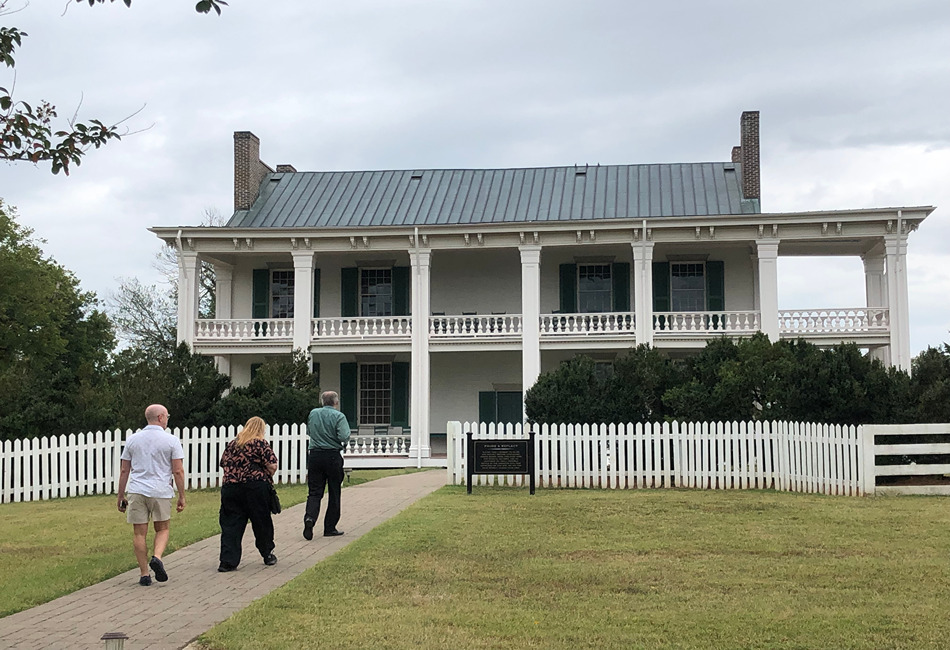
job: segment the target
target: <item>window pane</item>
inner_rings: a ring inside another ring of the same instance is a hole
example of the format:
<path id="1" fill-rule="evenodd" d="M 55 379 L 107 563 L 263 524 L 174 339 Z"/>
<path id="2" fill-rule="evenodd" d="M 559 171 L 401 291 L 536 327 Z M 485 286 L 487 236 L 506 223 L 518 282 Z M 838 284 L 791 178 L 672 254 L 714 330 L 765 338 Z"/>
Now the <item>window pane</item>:
<path id="1" fill-rule="evenodd" d="M 671 305 L 672 311 L 705 311 L 705 288 L 704 263 L 680 263 L 670 265 L 671 273 Z"/>
<path id="2" fill-rule="evenodd" d="M 359 420 L 360 424 L 375 425 L 389 425 L 391 420 L 391 364 L 361 364 L 359 368 L 359 403 L 360 407 Z"/>
<path id="3" fill-rule="evenodd" d="M 612 311 L 612 293 L 611 266 L 608 264 L 592 265 L 578 265 L 578 312 L 583 313 L 608 312 Z"/>
<path id="4" fill-rule="evenodd" d="M 392 269 L 361 269 L 361 287 L 360 291 L 361 311 L 361 316 L 392 316 Z"/>
<path id="5" fill-rule="evenodd" d="M 271 278 L 271 318 L 292 318 L 294 314 L 294 271 L 273 271 Z"/>

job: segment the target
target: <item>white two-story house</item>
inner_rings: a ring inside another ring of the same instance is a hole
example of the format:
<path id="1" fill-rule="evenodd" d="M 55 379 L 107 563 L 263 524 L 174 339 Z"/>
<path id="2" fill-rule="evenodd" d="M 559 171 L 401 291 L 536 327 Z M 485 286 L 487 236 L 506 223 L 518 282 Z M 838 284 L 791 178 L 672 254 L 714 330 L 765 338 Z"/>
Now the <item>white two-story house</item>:
<path id="1" fill-rule="evenodd" d="M 338 389 L 349 423 L 364 430 L 410 431 L 412 457 L 428 458 L 433 434 L 444 433 L 447 420 L 522 421 L 524 392 L 541 373 L 582 352 L 606 363 L 637 344 L 649 344 L 671 355 L 686 355 L 717 335 L 744 337 L 761 330 L 773 340 L 800 337 L 824 346 L 852 340 L 888 364 L 910 368 L 906 255 L 907 236 L 934 210 L 931 206 L 794 213 L 763 213 L 760 208 L 758 112 L 746 112 L 741 116 L 740 142 L 727 162 L 498 169 L 415 169 L 392 171 L 299 172 L 289 165 L 268 166 L 260 160 L 258 139 L 250 132 L 235 132 L 234 214 L 224 227 L 155 227 L 150 230 L 178 250 L 180 263 L 178 337 L 201 354 L 212 355 L 237 386 L 248 383 L 258 363 L 300 349 L 311 356 L 323 389 Z M 778 309 L 778 256 L 859 256 L 864 262 L 866 293 L 838 309 L 787 311 Z M 216 317 L 197 319 L 197 280 L 201 260 L 213 264 L 216 277 Z"/>

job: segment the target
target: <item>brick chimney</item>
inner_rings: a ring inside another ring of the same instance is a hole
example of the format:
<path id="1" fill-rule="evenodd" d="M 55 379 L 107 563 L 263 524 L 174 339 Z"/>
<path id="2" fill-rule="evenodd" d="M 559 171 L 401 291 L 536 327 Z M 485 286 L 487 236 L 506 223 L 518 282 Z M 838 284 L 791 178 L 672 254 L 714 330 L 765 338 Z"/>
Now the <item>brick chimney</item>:
<path id="1" fill-rule="evenodd" d="M 747 199 L 761 199 L 760 182 L 759 124 L 759 111 L 746 111 L 741 114 L 740 141 L 739 151 L 733 150 L 733 161 L 736 162 L 737 152 L 741 163 L 743 196 Z"/>
<path id="2" fill-rule="evenodd" d="M 260 140 L 252 133 L 248 131 L 235 131 L 234 136 L 234 211 L 249 209 L 257 197 L 261 183 L 267 173 L 272 173 L 272 169 L 260 160 Z"/>
<path id="3" fill-rule="evenodd" d="M 278 164 L 276 167 L 276 173 L 295 173 L 297 171 L 293 165 L 289 164 Z"/>

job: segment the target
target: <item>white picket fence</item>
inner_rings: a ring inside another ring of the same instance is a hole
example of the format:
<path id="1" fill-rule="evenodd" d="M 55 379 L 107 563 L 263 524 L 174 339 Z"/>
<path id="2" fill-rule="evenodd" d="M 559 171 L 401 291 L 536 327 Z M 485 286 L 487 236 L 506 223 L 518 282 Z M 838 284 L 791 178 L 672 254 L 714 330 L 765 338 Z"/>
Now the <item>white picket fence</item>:
<path id="1" fill-rule="evenodd" d="M 118 482 L 120 457 L 125 440 L 133 431 L 110 431 L 9 441 L 3 441 L 0 447 L 0 502 L 29 501 L 82 495 L 114 493 Z M 183 446 L 187 490 L 218 486 L 223 475 L 218 462 L 227 442 L 234 438 L 239 428 L 229 427 L 175 428 L 171 433 L 179 437 Z M 408 465 L 409 437 L 404 435 L 352 436 L 345 454 L 347 467 L 403 467 Z M 304 423 L 269 427 L 267 437 L 278 457 L 279 467 L 274 480 L 280 483 L 301 483 L 306 481 L 306 459 L 308 439 Z"/>
<path id="2" fill-rule="evenodd" d="M 866 493 L 862 478 L 865 474 L 860 427 L 779 422 L 673 423 L 613 425 L 543 425 L 535 427 L 535 480 L 538 487 L 595 488 L 638 488 L 765 489 L 839 495 L 858 495 Z M 471 432 L 476 440 L 525 439 L 522 426 L 449 422 L 447 440 L 448 484 L 466 484 L 466 436 Z M 526 485 L 528 475 L 474 475 L 473 485 Z"/>
<path id="3" fill-rule="evenodd" d="M 730 423 L 668 423 L 612 425 L 544 425 L 536 427 L 535 448 L 536 462 L 535 477 L 538 487 L 631 488 L 768 489 L 841 495 L 881 493 L 950 494 L 950 459 L 950 424 L 840 426 L 781 422 L 734 422 Z M 111 431 L 1 442 L 0 447 L 0 502 L 26 501 L 115 492 L 122 445 L 131 432 Z M 184 447 L 187 488 L 194 489 L 218 486 L 223 475 L 217 464 L 225 444 L 238 432 L 235 427 L 175 429 Z M 449 485 L 466 483 L 465 438 L 472 431 L 476 439 L 497 440 L 525 438 L 522 426 L 448 422 L 447 459 L 426 459 L 425 466 L 447 466 Z M 420 461 L 408 457 L 409 439 L 406 435 L 354 435 L 345 454 L 347 467 L 415 467 Z M 306 481 L 306 426 L 301 424 L 270 427 L 267 435 L 280 461 L 275 479 L 281 483 L 300 483 Z M 526 485 L 527 475 L 474 476 L 474 485 Z M 903 485 L 875 485 L 879 476 L 904 478 Z"/>

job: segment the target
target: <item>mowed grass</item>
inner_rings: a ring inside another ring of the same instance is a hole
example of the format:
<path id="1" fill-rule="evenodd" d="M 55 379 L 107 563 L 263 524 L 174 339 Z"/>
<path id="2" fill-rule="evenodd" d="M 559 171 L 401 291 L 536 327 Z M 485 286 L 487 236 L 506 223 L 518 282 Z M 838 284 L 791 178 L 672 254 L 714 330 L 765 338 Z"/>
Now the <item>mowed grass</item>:
<path id="1" fill-rule="evenodd" d="M 329 647 L 338 648 L 950 648 L 950 501 L 937 497 L 852 498 L 761 492 L 539 490 L 535 497 L 518 488 L 476 488 L 473 496 L 456 486 L 438 491 L 200 637 L 203 646 L 216 649 Z"/>
<path id="2" fill-rule="evenodd" d="M 0 617 L 29 608 L 114 576 L 137 566 L 133 553 L 131 527 L 115 508 L 116 495 L 103 495 L 30 502 L 0 504 Z M 187 492 L 187 509 L 182 513 L 173 513 L 170 542 L 166 553 L 220 533 L 218 518 L 220 491 L 215 489 Z M 278 485 L 282 506 L 288 508 L 306 500 L 307 489 L 305 485 Z M 344 488 L 385 476 L 415 471 L 401 470 L 354 470 Z M 148 539 L 150 548 L 154 534 L 150 527 Z"/>

